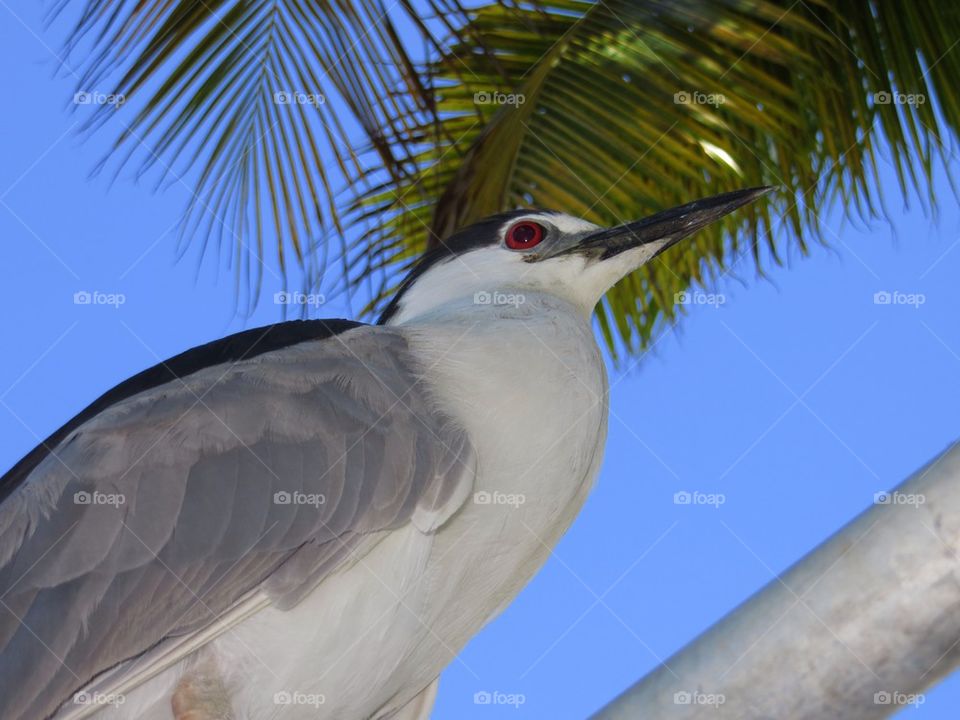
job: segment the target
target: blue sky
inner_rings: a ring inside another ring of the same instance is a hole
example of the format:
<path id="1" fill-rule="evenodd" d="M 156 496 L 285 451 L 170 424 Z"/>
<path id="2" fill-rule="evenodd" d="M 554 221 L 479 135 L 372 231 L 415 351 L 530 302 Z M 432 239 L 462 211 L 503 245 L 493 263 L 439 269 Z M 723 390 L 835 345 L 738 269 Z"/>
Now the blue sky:
<path id="1" fill-rule="evenodd" d="M 833 211 L 823 215 L 830 248 L 814 247 L 808 259 L 791 252 L 788 264 L 759 280 L 749 259 L 708 290 L 723 295 L 722 306 L 695 306 L 676 331 L 667 332 L 641 361 L 612 374 L 610 435 L 602 475 L 582 514 L 547 565 L 511 607 L 464 649 L 442 678 L 436 718 L 544 717 L 582 718 L 669 656 L 870 504 L 876 491 L 892 486 L 960 435 L 960 304 L 956 290 L 960 269 L 960 213 L 942 175 L 935 182 L 943 205 L 936 223 L 915 202 L 904 208 L 890 168 L 882 176 L 896 231 L 882 222 L 858 228 Z M 0 466 L 4 469 L 95 397 L 123 378 L 174 353 L 233 331 L 281 319 L 270 299 L 280 280 L 268 270 L 264 303 L 245 322 L 234 314 L 232 275 L 208 260 L 198 270 L 195 251 L 177 263 L 174 248 L 176 223 L 190 195 L 185 183 L 158 194 L 124 174 L 114 183 L 88 175 L 112 139 L 108 131 L 82 141 L 67 107 L 74 88 L 50 54 L 62 36 L 44 28 L 40 8 L 20 0 L 0 9 L 0 84 L 9 109 L 0 116 L 0 227 L 5 259 L 0 286 L 4 351 L 0 356 Z M 954 676 L 928 692 L 923 707 L 903 711 L 903 717 L 953 718 L 960 703 L 960 681 Z M 719 508 L 675 505 L 675 491 L 722 493 L 727 501 Z M 475 705 L 476 691 L 522 693 L 526 701 L 520 708 Z M 75 305 L 72 296 L 81 291 L 123 294 L 120 307 Z M 875 292 L 921 293 L 923 305 L 876 305 Z M 324 316 L 350 315 L 350 309 L 335 299 L 321 310 Z"/>

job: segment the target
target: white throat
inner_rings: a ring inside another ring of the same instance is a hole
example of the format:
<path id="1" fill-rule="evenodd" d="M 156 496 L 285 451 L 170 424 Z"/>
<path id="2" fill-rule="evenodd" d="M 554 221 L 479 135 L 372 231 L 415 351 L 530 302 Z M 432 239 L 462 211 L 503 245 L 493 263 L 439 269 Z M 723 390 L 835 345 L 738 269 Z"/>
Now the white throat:
<path id="1" fill-rule="evenodd" d="M 540 295 L 553 297 L 569 305 L 583 318 L 589 319 L 594 308 L 606 291 L 626 274 L 640 265 L 653 250 L 642 247 L 622 253 L 608 260 L 595 261 L 577 254 L 528 263 L 522 254 L 509 251 L 500 246 L 489 246 L 441 261 L 426 271 L 400 298 L 397 311 L 388 322 L 393 325 L 459 310 L 465 305 L 494 306 L 501 315 L 526 304 L 528 299 Z"/>

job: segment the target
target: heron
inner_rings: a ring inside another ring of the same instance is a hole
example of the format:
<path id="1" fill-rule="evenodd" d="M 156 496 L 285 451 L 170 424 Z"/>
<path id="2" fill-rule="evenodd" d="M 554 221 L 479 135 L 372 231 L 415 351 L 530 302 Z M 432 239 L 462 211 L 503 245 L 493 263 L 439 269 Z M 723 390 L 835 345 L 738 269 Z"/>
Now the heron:
<path id="1" fill-rule="evenodd" d="M 430 716 L 442 670 L 480 629 L 506 607 L 536 573 L 579 512 L 601 467 L 607 424 L 608 377 L 591 321 L 594 307 L 615 283 L 695 232 L 771 190 L 764 187 L 729 192 L 608 228 L 556 211 L 520 209 L 494 215 L 456 232 L 413 264 L 375 324 L 341 320 L 293 320 L 244 331 L 192 349 L 129 378 L 101 396 L 19 461 L 0 480 L 0 715 L 5 719 L 206 720 L 333 718 L 340 720 L 416 720 Z"/>

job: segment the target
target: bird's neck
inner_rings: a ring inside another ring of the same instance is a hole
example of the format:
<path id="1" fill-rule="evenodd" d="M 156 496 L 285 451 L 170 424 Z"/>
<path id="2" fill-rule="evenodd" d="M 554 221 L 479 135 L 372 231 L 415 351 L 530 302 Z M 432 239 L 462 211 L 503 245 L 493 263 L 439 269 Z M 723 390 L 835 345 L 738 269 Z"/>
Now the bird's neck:
<path id="1" fill-rule="evenodd" d="M 524 494 L 530 499 L 523 517 L 532 528 L 565 528 L 572 514 L 561 524 L 556 519 L 578 508 L 596 472 L 605 437 L 608 387 L 603 359 L 589 321 L 567 301 L 537 294 L 526 298 L 524 303 L 504 309 L 491 305 L 466 305 L 401 325 L 415 355 L 423 364 L 419 374 L 443 414 L 454 419 L 467 433 L 482 463 L 478 489 Z"/>
<path id="2" fill-rule="evenodd" d="M 504 411 L 520 397 L 532 397 L 537 391 L 547 395 L 571 391 L 586 392 L 581 402 L 590 402 L 606 392 L 606 377 L 603 359 L 592 330 L 590 318 L 566 300 L 544 293 L 531 293 L 512 305 L 507 298 L 499 298 L 502 303 L 447 303 L 443 308 L 399 324 L 424 364 L 423 373 L 426 378 L 444 386 L 442 397 L 461 398 L 467 406 L 488 403 L 494 395 L 505 403 Z"/>
<path id="3" fill-rule="evenodd" d="M 551 293 L 520 286 L 504 285 L 497 289 L 469 290 L 446 298 L 441 302 L 429 305 L 422 303 L 401 305 L 399 311 L 386 324 L 411 327 L 465 323 L 490 323 L 497 324 L 508 321 L 537 323 L 546 318 L 569 316 L 573 323 L 590 325 L 592 308 Z"/>

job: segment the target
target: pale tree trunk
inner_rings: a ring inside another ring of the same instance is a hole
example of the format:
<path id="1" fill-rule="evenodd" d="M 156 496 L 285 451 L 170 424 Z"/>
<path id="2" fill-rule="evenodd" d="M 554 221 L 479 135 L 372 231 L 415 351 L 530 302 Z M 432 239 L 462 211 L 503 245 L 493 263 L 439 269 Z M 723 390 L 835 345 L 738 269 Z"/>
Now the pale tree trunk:
<path id="1" fill-rule="evenodd" d="M 917 472 L 886 498 L 878 498 L 873 506 L 595 715 L 595 720 L 724 719 L 859 720 L 886 717 L 910 705 L 924 702 L 923 690 L 953 670 L 960 662 L 960 443 Z M 810 497 L 809 502 L 829 501 Z"/>

